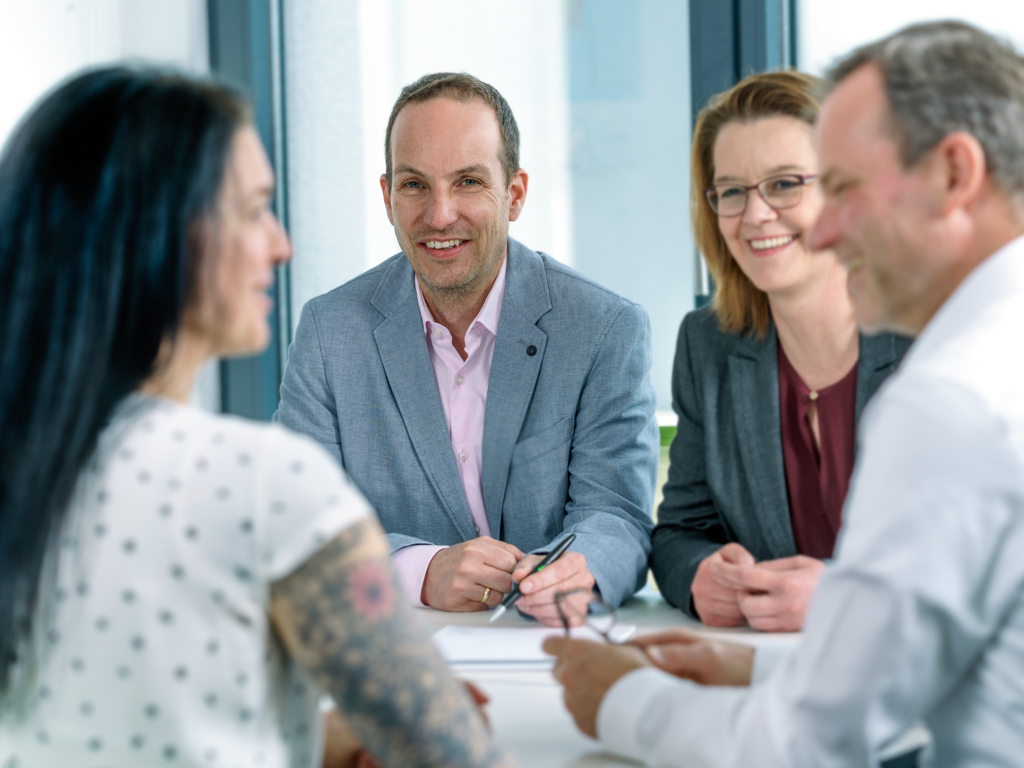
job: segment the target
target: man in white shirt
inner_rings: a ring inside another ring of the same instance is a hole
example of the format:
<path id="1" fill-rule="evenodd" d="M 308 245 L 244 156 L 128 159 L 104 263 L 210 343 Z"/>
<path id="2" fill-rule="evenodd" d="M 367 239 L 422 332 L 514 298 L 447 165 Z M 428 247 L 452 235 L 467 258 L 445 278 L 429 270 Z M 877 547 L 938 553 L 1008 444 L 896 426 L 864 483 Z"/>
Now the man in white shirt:
<path id="1" fill-rule="evenodd" d="M 918 24 L 856 51 L 832 71 L 837 87 L 825 104 L 817 130 L 826 206 L 810 237 L 812 249 L 833 248 L 847 267 L 858 320 L 868 330 L 886 329 L 918 336 L 901 368 L 878 394 L 861 423 L 861 447 L 835 561 L 826 570 L 810 608 L 800 649 L 773 667 L 747 649 L 668 634 L 640 649 L 557 639 L 545 647 L 559 656 L 555 671 L 577 725 L 615 751 L 656 765 L 816 767 L 877 764 L 880 748 L 920 718 L 932 729 L 939 766 L 1017 766 L 1024 757 L 1024 332 L 1024 60 L 1009 46 L 964 23 Z"/>

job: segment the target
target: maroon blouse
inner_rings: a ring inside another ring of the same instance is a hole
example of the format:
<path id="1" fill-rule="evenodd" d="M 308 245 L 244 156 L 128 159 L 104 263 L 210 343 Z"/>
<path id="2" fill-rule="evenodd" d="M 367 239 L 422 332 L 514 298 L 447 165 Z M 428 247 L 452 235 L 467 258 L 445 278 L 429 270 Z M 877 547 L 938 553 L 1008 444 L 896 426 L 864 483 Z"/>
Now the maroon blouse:
<path id="1" fill-rule="evenodd" d="M 854 463 L 856 390 L 857 365 L 840 381 L 815 393 L 804 383 L 778 343 L 778 358 L 781 428 L 785 471 L 789 496 L 792 527 L 797 551 L 801 554 L 821 559 L 830 558 L 833 552 Z M 820 452 L 816 447 L 808 416 L 812 400 L 816 401 L 820 440 Z"/>

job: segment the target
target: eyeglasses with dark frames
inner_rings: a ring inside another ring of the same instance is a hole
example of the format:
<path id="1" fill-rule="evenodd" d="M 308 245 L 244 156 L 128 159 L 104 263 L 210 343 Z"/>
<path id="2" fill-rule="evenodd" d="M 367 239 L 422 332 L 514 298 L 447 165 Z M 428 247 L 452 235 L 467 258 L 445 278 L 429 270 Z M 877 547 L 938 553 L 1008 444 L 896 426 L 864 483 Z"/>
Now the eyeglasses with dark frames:
<path id="1" fill-rule="evenodd" d="M 726 218 L 740 216 L 745 212 L 750 191 L 756 189 L 765 203 L 775 210 L 784 210 L 798 205 L 802 198 L 803 187 L 817 178 L 817 174 L 804 175 L 798 174 L 782 174 L 767 178 L 753 185 L 725 184 L 714 185 L 704 190 L 704 195 L 711 208 L 718 216 Z"/>
<path id="2" fill-rule="evenodd" d="M 610 634 L 616 623 L 615 611 L 596 594 L 588 590 L 573 590 L 565 593 L 555 593 L 555 603 L 566 637 L 570 637 L 570 630 L 575 622 L 591 629 L 610 643 L 617 643 Z M 588 599 L 582 598 L 585 592 Z"/>

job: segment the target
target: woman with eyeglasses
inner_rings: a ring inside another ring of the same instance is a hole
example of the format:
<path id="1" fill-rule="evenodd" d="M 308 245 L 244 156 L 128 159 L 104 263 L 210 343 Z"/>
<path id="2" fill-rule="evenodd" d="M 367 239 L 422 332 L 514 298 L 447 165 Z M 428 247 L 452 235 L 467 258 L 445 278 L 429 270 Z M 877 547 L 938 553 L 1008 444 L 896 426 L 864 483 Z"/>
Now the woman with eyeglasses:
<path id="1" fill-rule="evenodd" d="M 653 537 L 652 570 L 667 601 L 710 626 L 748 625 L 764 631 L 798 631 L 826 559 L 832 557 L 854 461 L 856 423 L 868 399 L 898 364 L 910 341 L 887 334 L 871 337 L 858 334 L 844 269 L 832 252 L 812 250 L 810 234 L 822 204 L 812 134 L 825 88 L 821 80 L 794 71 L 754 75 L 714 98 L 698 118 L 693 138 L 691 212 L 696 241 L 715 284 L 710 307 L 689 313 L 680 327 L 673 373 L 673 404 L 680 420 L 670 451 L 671 465 Z"/>
<path id="2" fill-rule="evenodd" d="M 46 97 L 21 123 L 0 157 L 0 646 L 0 766 L 11 768 L 190 766 L 320 766 L 319 692 L 330 694 L 359 737 L 384 764 L 407 766 L 490 766 L 502 761 L 473 702 L 449 672 L 401 591 L 389 564 L 389 548 L 371 509 L 322 448 L 279 427 L 206 413 L 188 405 L 199 366 L 212 357 L 255 354 L 266 347 L 274 268 L 292 256 L 288 238 L 271 212 L 274 177 L 244 102 L 223 86 L 153 71 L 111 67 L 77 76 Z"/>

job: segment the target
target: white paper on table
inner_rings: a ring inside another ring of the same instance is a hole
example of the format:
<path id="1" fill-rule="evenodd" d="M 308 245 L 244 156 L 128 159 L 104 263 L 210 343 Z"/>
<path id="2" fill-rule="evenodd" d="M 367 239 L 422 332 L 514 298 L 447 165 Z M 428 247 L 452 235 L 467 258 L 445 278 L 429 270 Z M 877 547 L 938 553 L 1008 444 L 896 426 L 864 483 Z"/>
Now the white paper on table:
<path id="1" fill-rule="evenodd" d="M 541 646 L 546 638 L 564 635 L 564 629 L 545 627 L 486 627 L 450 625 L 436 632 L 433 639 L 441 654 L 453 668 L 480 670 L 547 670 L 553 665 L 554 659 L 542 651 Z M 613 642 L 622 642 L 630 637 L 636 630 L 636 625 L 617 625 L 609 632 Z M 585 626 L 570 631 L 573 638 L 606 642 L 599 634 Z"/>

